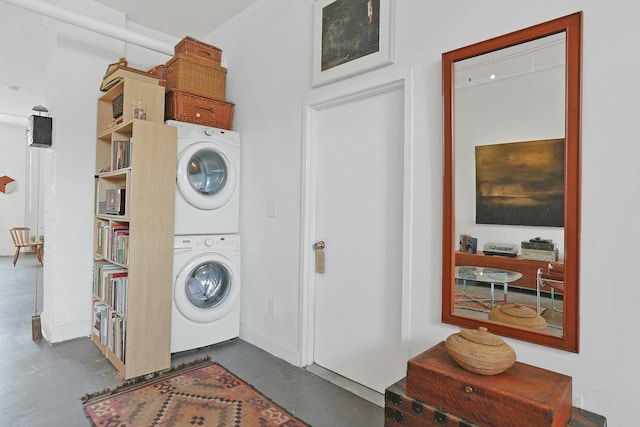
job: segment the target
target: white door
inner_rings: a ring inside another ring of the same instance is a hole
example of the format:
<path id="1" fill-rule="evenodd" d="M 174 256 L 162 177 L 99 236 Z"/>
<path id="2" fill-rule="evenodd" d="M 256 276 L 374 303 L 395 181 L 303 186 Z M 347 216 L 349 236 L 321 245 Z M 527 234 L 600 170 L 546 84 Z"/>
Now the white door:
<path id="1" fill-rule="evenodd" d="M 325 272 L 315 274 L 313 350 L 313 363 L 383 394 L 384 389 L 403 377 L 406 371 L 406 347 L 401 345 L 403 217 L 403 136 L 404 107 L 403 88 L 396 87 L 386 91 L 328 106 L 317 111 L 315 126 L 316 173 L 317 177 L 315 238 L 325 242 Z"/>

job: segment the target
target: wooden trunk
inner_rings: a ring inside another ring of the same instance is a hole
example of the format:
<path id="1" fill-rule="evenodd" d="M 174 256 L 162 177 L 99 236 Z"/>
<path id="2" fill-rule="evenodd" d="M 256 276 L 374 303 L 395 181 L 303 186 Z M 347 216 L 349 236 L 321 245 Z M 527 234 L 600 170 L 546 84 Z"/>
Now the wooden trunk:
<path id="1" fill-rule="evenodd" d="M 428 404 L 410 397 L 406 393 L 406 379 L 402 379 L 385 390 L 385 427 L 439 427 L 443 426 L 452 427 L 477 427 L 477 426 Z"/>
<path id="2" fill-rule="evenodd" d="M 515 426 L 519 425 L 531 427 L 566 426 L 569 420 L 571 412 L 572 384 L 571 377 L 517 362 L 505 372 L 492 376 L 485 376 L 472 373 L 459 366 L 447 352 L 443 342 L 412 359 L 408 363 L 406 391 L 408 396 L 421 401 L 473 423 L 485 426 Z"/>
<path id="3" fill-rule="evenodd" d="M 443 426 L 452 427 L 481 427 L 421 401 L 407 396 L 406 391 L 406 379 L 402 379 L 385 390 L 385 416 L 384 427 L 439 427 Z M 571 413 L 571 417 L 567 427 L 606 427 L 607 421 L 605 417 L 573 406 Z"/>

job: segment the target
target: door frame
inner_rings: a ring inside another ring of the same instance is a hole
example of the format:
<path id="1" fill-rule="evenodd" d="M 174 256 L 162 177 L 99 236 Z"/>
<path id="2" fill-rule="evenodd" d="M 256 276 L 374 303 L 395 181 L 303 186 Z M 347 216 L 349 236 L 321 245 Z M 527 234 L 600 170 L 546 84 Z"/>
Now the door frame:
<path id="1" fill-rule="evenodd" d="M 307 366 L 313 364 L 314 350 L 315 290 L 315 257 L 312 248 L 316 238 L 317 158 L 317 143 L 318 115 L 322 110 L 399 89 L 403 91 L 404 101 L 403 186 L 402 268 L 401 301 L 401 338 L 402 352 L 409 358 L 411 306 L 410 302 L 413 243 L 413 232 L 412 211 L 414 187 L 412 180 L 414 167 L 413 154 L 413 134 L 411 127 L 413 113 L 412 78 L 408 76 L 342 95 L 330 97 L 317 101 L 306 101 L 303 109 L 302 184 L 302 213 L 300 255 L 300 282 L 299 305 L 300 309 L 298 366 Z"/>

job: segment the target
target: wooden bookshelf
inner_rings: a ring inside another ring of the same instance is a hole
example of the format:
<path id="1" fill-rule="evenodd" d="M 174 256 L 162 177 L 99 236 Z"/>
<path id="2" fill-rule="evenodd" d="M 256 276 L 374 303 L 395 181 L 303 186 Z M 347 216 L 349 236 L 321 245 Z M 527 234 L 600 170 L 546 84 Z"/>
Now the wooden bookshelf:
<path id="1" fill-rule="evenodd" d="M 121 378 L 128 379 L 170 368 L 171 303 L 173 252 L 174 199 L 177 132 L 175 127 L 164 125 L 164 87 L 125 78 L 99 98 L 96 141 L 95 230 L 94 259 L 98 262 L 109 262 L 127 272 L 128 282 L 126 289 L 126 313 L 121 317 L 125 324 L 122 357 L 105 345 L 92 329 L 91 339 L 118 371 Z M 110 214 L 105 209 L 110 190 L 125 189 L 124 214 Z M 122 155 L 113 146 L 119 141 L 130 142 L 131 153 L 126 167 L 118 168 L 114 156 Z M 119 235 L 121 244 L 119 253 L 127 256 L 114 257 L 112 252 L 99 250 L 100 244 L 114 244 L 112 230 L 125 230 L 128 226 L 128 236 L 123 232 Z M 123 121 L 114 125 L 111 101 L 123 93 Z M 146 120 L 133 119 L 133 99 L 144 99 L 146 103 Z M 96 295 L 95 290 L 92 304 L 102 303 L 113 309 L 103 295 Z"/>

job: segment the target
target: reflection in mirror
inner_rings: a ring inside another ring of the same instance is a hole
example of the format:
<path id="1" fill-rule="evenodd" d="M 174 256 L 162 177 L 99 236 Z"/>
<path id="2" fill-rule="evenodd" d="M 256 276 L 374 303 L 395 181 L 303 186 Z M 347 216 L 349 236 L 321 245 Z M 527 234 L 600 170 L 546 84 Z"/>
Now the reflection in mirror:
<path id="1" fill-rule="evenodd" d="M 573 15 L 443 54 L 445 101 L 445 172 L 443 260 L 443 321 L 467 327 L 486 326 L 493 332 L 577 352 L 578 291 L 579 169 L 579 101 L 581 13 Z"/>
<path id="2" fill-rule="evenodd" d="M 556 261 L 556 248 L 561 261 L 564 255 L 563 220 L 564 175 L 563 170 L 565 125 L 564 120 L 565 33 L 563 32 L 454 63 L 455 89 L 454 99 L 455 171 L 455 236 L 470 235 L 477 239 L 482 250 L 487 242 L 513 243 L 521 258 Z M 489 274 L 478 275 L 475 280 L 469 280 L 468 274 L 459 274 L 460 267 L 456 267 L 456 298 L 454 308 L 455 314 L 526 325 L 521 319 L 531 319 L 530 325 L 547 324 L 546 332 L 562 336 L 563 324 L 561 311 L 550 310 L 550 288 L 541 287 L 539 313 L 537 309 L 537 288 L 534 274 L 525 278 L 517 266 L 509 260 Z M 491 283 L 499 284 L 504 294 L 501 301 L 524 306 L 517 316 L 507 316 L 490 297 Z M 539 244 L 533 253 L 517 247 L 535 237 L 550 241 L 547 245 Z M 462 264 L 476 264 L 474 257 L 456 253 Z M 542 269 L 545 263 L 536 263 Z M 558 218 L 554 223 L 553 214 Z"/>

